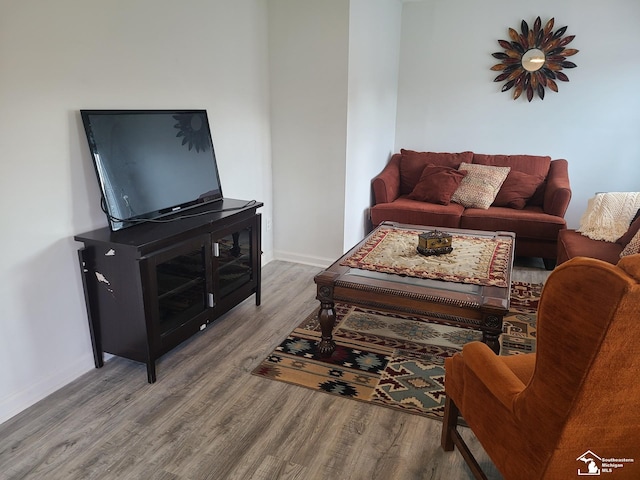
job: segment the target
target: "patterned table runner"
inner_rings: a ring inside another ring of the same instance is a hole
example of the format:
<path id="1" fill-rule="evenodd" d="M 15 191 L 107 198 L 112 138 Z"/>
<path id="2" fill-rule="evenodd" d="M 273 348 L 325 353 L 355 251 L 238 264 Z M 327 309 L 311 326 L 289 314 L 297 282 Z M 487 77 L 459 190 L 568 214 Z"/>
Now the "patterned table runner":
<path id="1" fill-rule="evenodd" d="M 425 256 L 417 252 L 418 236 L 425 231 L 400 229 L 391 227 L 382 227 L 375 232 L 359 250 L 341 262 L 343 266 L 385 273 L 389 273 L 414 277 L 488 286 L 508 287 L 507 276 L 512 238 L 491 238 L 460 234 L 452 234 L 453 250 L 450 254 Z"/>

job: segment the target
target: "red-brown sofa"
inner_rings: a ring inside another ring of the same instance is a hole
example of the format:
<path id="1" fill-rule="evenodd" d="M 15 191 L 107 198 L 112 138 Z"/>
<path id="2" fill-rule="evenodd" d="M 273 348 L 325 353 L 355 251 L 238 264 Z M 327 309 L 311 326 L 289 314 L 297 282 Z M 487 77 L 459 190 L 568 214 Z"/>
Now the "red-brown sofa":
<path id="1" fill-rule="evenodd" d="M 568 173 L 568 162 L 564 159 L 551 160 L 549 156 L 515 155 L 487 155 L 470 152 L 450 153 L 418 152 L 403 149 L 400 153 L 394 154 L 382 172 L 373 179 L 374 204 L 369 211 L 373 227 L 384 221 L 392 221 L 406 224 L 494 231 L 510 231 L 516 234 L 515 255 L 527 257 L 542 257 L 547 269 L 553 269 L 556 261 L 558 232 L 567 228 L 564 216 L 571 198 L 571 191 Z M 409 199 L 427 165 L 445 166 L 457 169 L 462 162 L 503 167 L 508 166 L 512 168 L 498 196 L 506 189 L 518 196 L 518 186 L 511 179 L 538 177 L 540 183 L 531 197 L 520 196 L 520 205 L 515 208 L 497 200 L 488 208 L 466 208 L 457 203 L 441 204 Z"/>

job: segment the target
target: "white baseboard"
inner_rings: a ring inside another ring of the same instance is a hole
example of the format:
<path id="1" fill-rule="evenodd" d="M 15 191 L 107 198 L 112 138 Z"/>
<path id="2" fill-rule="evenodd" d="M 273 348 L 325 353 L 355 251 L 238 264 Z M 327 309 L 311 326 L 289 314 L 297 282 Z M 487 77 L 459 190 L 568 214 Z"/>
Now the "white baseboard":
<path id="1" fill-rule="evenodd" d="M 286 261 L 314 266 L 322 268 L 326 268 L 335 262 L 335 258 L 331 259 L 306 255 L 301 255 L 289 252 L 280 251 L 276 250 L 274 253 L 274 258 L 278 260 Z"/>
<path id="2" fill-rule="evenodd" d="M 272 252 L 264 252 L 261 256 L 261 266 L 263 267 L 271 261 L 274 260 Z"/>
<path id="3" fill-rule="evenodd" d="M 89 354 L 75 360 L 72 365 L 51 374 L 47 374 L 44 378 L 34 380 L 26 389 L 14 393 L 4 398 L 0 398 L 0 424 L 1 424 L 76 379 L 94 367 L 94 362 L 93 355 Z"/>

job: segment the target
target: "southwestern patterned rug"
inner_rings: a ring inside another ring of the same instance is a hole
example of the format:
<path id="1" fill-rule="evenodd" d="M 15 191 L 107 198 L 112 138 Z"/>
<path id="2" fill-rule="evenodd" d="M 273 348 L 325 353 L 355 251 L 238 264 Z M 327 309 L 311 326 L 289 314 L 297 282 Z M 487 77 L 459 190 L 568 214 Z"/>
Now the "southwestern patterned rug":
<path id="1" fill-rule="evenodd" d="M 302 386 L 316 390 L 438 419 L 442 418 L 444 407 L 444 359 L 459 351 L 465 343 L 481 339 L 481 333 L 473 330 L 420 321 L 414 316 L 386 313 L 337 303 L 334 336 L 337 347 L 330 358 L 322 358 L 316 354 L 315 345 L 320 337 L 320 328 L 314 311 L 251 373 L 256 375 Z M 536 333 L 536 311 L 542 285 L 513 282 L 511 288 L 511 310 L 504 320 L 504 332 L 501 336 L 501 355 L 521 354 L 535 351 Z"/>

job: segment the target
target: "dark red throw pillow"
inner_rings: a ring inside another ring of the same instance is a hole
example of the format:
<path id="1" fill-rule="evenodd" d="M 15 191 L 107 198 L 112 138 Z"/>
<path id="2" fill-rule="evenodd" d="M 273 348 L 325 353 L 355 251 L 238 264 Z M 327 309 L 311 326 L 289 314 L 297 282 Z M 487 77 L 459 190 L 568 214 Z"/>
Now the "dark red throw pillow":
<path id="1" fill-rule="evenodd" d="M 472 163 L 473 153 L 469 151 L 465 152 L 455 153 L 419 152 L 405 149 L 401 149 L 400 176 L 400 193 L 404 195 L 411 193 L 415 187 L 423 170 L 426 165 L 430 165 L 445 166 L 457 169 L 462 162 Z"/>
<path id="2" fill-rule="evenodd" d="M 427 165 L 424 169 L 417 184 L 408 196 L 410 199 L 437 204 L 448 205 L 453 194 L 456 190 L 467 173 L 466 170 L 459 170 L 445 166 Z"/>
<path id="3" fill-rule="evenodd" d="M 516 209 L 523 209 L 529 200 L 534 194 L 544 180 L 543 176 L 528 174 L 512 169 L 502 185 L 492 205 L 497 206 L 508 207 Z"/>

